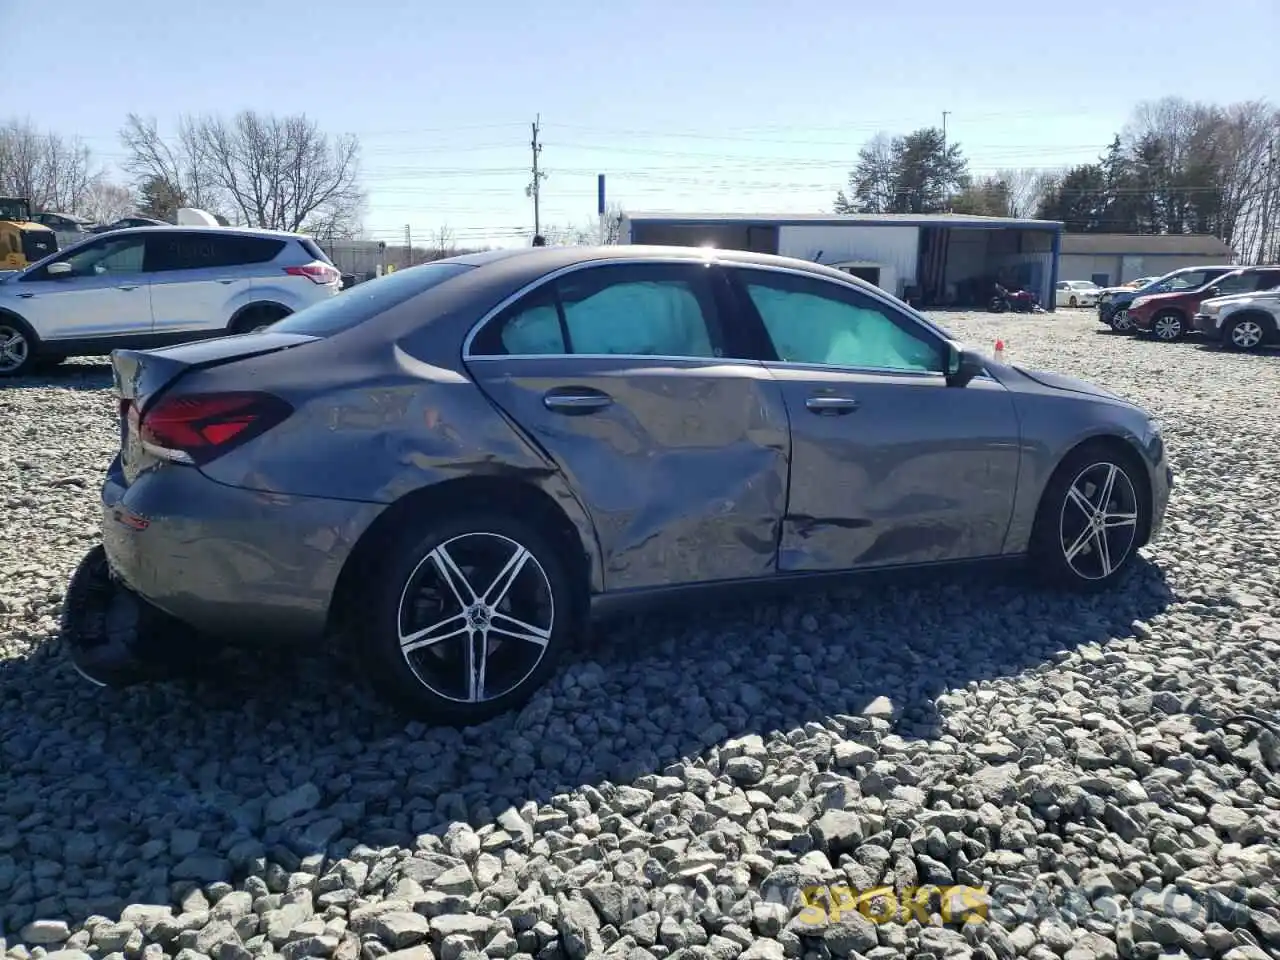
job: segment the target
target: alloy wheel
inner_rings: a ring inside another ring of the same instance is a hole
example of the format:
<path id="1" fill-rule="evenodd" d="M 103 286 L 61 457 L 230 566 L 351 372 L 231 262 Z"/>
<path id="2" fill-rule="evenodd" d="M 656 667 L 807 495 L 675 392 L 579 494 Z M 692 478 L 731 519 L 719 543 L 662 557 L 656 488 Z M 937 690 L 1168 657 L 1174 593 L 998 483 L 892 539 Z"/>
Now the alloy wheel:
<path id="1" fill-rule="evenodd" d="M 1261 342 L 1263 338 L 1263 332 L 1260 324 L 1250 319 L 1241 319 L 1234 324 L 1230 332 L 1230 339 L 1233 346 L 1239 349 L 1247 350 L 1256 348 Z"/>
<path id="2" fill-rule="evenodd" d="M 1157 338 L 1163 341 L 1172 341 L 1178 339 L 1182 333 L 1183 324 L 1179 317 L 1171 315 L 1166 315 L 1156 318 L 1153 324 L 1153 330 Z"/>
<path id="3" fill-rule="evenodd" d="M 1066 563 L 1076 575 L 1087 580 L 1103 580 L 1121 566 L 1132 552 L 1137 539 L 1138 499 L 1134 486 L 1126 472 L 1116 463 L 1100 462 L 1088 466 L 1079 472 L 1069 488 L 1060 512 L 1059 541 Z"/>
<path id="4" fill-rule="evenodd" d="M 483 703 L 511 693 L 531 675 L 545 656 L 554 625 L 555 613 L 551 581 L 535 556 L 523 545 L 501 534 L 478 532 L 458 535 L 433 548 L 417 565 L 402 591 L 397 618 L 401 653 L 416 679 L 436 696 L 459 703 Z"/>
<path id="5" fill-rule="evenodd" d="M 30 351 L 30 345 L 25 335 L 16 328 L 6 325 L 0 325 L 0 373 L 11 373 L 20 369 L 27 361 Z"/>
<path id="6" fill-rule="evenodd" d="M 1127 309 L 1123 308 L 1119 308 L 1113 314 L 1110 321 L 1113 329 L 1117 332 L 1127 332 L 1132 329 L 1132 322 L 1129 317 Z"/>

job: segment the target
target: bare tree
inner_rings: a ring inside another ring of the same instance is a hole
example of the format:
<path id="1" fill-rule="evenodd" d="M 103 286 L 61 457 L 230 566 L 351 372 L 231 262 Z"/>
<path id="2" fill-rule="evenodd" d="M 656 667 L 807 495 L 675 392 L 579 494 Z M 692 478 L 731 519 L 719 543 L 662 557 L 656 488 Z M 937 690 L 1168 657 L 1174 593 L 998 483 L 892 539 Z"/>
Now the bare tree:
<path id="1" fill-rule="evenodd" d="M 1006 215 L 1017 218 L 1034 217 L 1042 199 L 1049 193 L 1056 179 L 1053 172 L 1034 168 L 1003 169 L 996 172 L 996 177 L 1005 185 L 1008 208 Z"/>
<path id="2" fill-rule="evenodd" d="M 192 123 L 186 117 L 180 120 L 176 137 L 169 141 L 162 137 L 153 118 L 145 119 L 130 112 L 120 136 L 128 155 L 123 164 L 124 169 L 133 176 L 139 189 L 166 198 L 162 206 L 175 208 L 188 205 L 217 212 L 220 205 L 215 183 L 210 171 L 203 165 L 198 135 Z"/>
<path id="3" fill-rule="evenodd" d="M 894 138 L 886 132 L 880 132 L 867 141 L 860 150 L 857 167 L 849 179 L 849 194 L 839 190 L 835 204 L 835 213 L 842 214 L 859 212 L 868 213 L 884 213 L 893 209 L 895 194 L 895 169 Z"/>
<path id="4" fill-rule="evenodd" d="M 225 193 L 242 222 L 261 227 L 297 231 L 314 220 L 333 221 L 364 200 L 358 186 L 359 144 L 355 136 L 340 136 L 332 140 L 304 115 L 277 117 L 244 110 L 229 122 L 212 116 L 193 121 L 198 137 L 198 167 L 209 170 L 217 186 Z"/>
<path id="5" fill-rule="evenodd" d="M 89 149 L 77 139 L 66 139 L 57 133 L 40 131 L 29 121 L 12 120 L 0 127 L 0 193 L 27 198 L 37 211 L 72 212 L 81 204 L 91 181 Z"/>
<path id="6" fill-rule="evenodd" d="M 543 228 L 542 234 L 550 246 L 594 246 L 600 244 L 602 239 L 605 245 L 615 245 L 621 243 L 621 224 L 624 212 L 619 204 L 611 203 L 606 206 L 603 227 L 603 239 L 601 235 L 601 225 L 598 219 L 590 224 L 572 224 L 565 226 L 548 225 Z"/>
<path id="7" fill-rule="evenodd" d="M 107 223 L 128 215 L 134 208 L 133 197 L 126 187 L 112 182 L 103 174 L 92 179 L 81 202 L 75 209 L 76 213 L 98 223 Z"/>
<path id="8" fill-rule="evenodd" d="M 431 246 L 433 259 L 443 259 L 455 255 L 457 251 L 456 235 L 452 229 L 446 225 L 442 225 L 435 231 L 430 242 Z"/>
<path id="9" fill-rule="evenodd" d="M 233 222 L 267 228 L 309 232 L 329 239 L 359 234 L 365 197 L 359 186 L 359 142 L 351 135 L 332 138 L 303 114 L 279 117 L 244 110 L 231 119 L 214 116 L 181 118 L 176 137 L 169 142 L 159 135 L 154 121 L 145 121 L 132 114 L 121 137 L 131 157 L 125 166 L 141 181 L 160 181 L 184 203 L 226 215 Z"/>

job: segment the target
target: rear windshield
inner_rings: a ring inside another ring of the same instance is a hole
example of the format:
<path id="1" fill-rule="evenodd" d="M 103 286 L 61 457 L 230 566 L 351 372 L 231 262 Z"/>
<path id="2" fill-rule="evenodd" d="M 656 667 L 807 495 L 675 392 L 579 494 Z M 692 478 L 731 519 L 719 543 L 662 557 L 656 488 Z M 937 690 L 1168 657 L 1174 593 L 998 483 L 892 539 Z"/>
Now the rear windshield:
<path id="1" fill-rule="evenodd" d="M 303 309 L 273 324 L 270 331 L 327 337 L 352 328 L 415 296 L 475 267 L 458 263 L 433 263 L 408 268 L 374 280 L 363 283 Z"/>

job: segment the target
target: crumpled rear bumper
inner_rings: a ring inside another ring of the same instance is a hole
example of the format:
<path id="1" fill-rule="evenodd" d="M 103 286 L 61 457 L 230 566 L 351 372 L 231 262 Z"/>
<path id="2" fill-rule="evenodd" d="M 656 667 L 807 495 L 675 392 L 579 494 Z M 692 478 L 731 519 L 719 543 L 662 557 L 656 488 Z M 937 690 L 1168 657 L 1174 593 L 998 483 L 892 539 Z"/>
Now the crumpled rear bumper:
<path id="1" fill-rule="evenodd" d="M 199 645 L 191 643 L 191 628 L 159 610 L 123 584 L 111 571 L 104 547 L 99 544 L 88 552 L 71 578 L 64 600 L 61 618 L 61 637 L 68 650 L 72 664 L 81 675 L 97 686 L 117 688 L 174 678 L 194 665 L 192 653 L 184 657 L 180 651 L 194 651 Z M 173 642 L 180 633 L 186 642 Z"/>

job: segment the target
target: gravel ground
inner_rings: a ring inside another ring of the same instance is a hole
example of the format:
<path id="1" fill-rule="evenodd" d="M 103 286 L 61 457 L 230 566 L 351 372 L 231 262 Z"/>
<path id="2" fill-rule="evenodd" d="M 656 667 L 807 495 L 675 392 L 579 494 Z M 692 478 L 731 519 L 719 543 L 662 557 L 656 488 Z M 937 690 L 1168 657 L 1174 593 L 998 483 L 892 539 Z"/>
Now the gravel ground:
<path id="1" fill-rule="evenodd" d="M 1276 711 L 1280 673 L 1280 558 L 1275 491 L 1280 488 L 1280 356 L 1230 356 L 1191 343 L 1160 345 L 1106 335 L 1086 313 L 1061 312 L 1053 319 L 944 314 L 941 322 L 986 350 L 1003 335 L 1010 360 L 1088 377 L 1145 404 L 1162 419 L 1179 481 L 1164 534 L 1122 590 L 1088 599 L 1044 594 L 1012 580 L 957 576 L 708 613 L 622 621 L 573 658 L 523 712 L 462 733 L 405 725 L 343 684 L 322 660 L 248 659 L 218 683 L 99 694 L 72 673 L 55 641 L 61 593 L 74 564 L 97 538 L 96 487 L 116 441 L 108 368 L 88 362 L 0 388 L 0 488 L 6 522 L 0 568 L 0 954 L 68 960 L 248 960 L 259 955 L 408 960 L 578 960 L 603 953 L 626 959 L 769 960 L 834 957 L 1143 958 L 1280 956 L 1280 741 L 1220 724 L 1230 713 Z M 987 923 L 944 922 L 930 906 L 875 925 L 856 911 L 798 910 L 790 897 L 801 887 L 908 890 L 927 884 L 986 887 Z"/>

